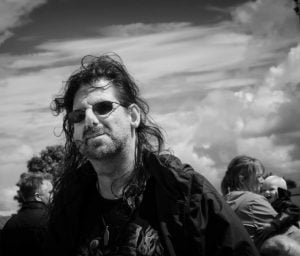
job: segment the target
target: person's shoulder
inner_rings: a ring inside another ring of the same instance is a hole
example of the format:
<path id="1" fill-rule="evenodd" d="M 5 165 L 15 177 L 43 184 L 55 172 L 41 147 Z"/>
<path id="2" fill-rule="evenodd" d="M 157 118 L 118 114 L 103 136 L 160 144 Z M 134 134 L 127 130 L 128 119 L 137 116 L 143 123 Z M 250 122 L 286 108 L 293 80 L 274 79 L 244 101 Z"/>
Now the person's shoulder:
<path id="1" fill-rule="evenodd" d="M 247 207 L 253 212 L 255 211 L 258 214 L 269 214 L 275 216 L 276 216 L 277 213 L 270 203 L 263 195 L 247 191 L 249 192 L 245 195 L 248 195 L 243 199 L 245 199 L 242 203 Z"/>
<path id="2" fill-rule="evenodd" d="M 5 225 L 4 225 L 2 230 L 5 231 L 5 230 L 15 228 L 13 227 L 17 226 L 18 220 L 19 218 L 17 213 L 16 213 L 12 215 L 11 216 L 6 222 Z"/>
<path id="3" fill-rule="evenodd" d="M 22 209 L 7 222 L 7 223 L 11 228 L 25 227 L 38 227 L 43 226 L 46 224 L 48 217 L 48 213 L 47 208 L 42 205 L 42 204 L 38 206 L 40 207 L 26 208 L 20 208 Z"/>
<path id="4" fill-rule="evenodd" d="M 270 206 L 272 205 L 269 202 L 263 195 L 249 191 L 242 191 L 241 194 L 241 202 L 242 200 L 244 204 L 260 205 L 262 204 Z"/>
<path id="5" fill-rule="evenodd" d="M 152 153 L 148 153 L 144 155 L 144 166 L 150 176 L 156 181 L 157 187 L 163 187 L 164 191 L 168 191 L 172 194 L 190 194 L 191 187 L 194 187 L 194 183 L 199 184 L 197 185 L 204 183 L 200 175 L 195 181 L 194 177 L 196 173 L 192 167 L 188 164 L 183 163 L 179 158 L 170 153 L 166 153 L 157 155 Z"/>
<path id="6" fill-rule="evenodd" d="M 219 199 L 219 194 L 215 188 L 206 177 L 202 175 L 200 171 L 196 171 L 191 165 L 187 163 L 183 163 L 179 158 L 171 154 L 164 154 L 159 156 L 161 162 L 169 167 L 169 171 L 175 172 L 177 177 L 178 177 L 178 181 L 189 187 L 190 193 L 195 194 L 199 194 L 208 195 L 208 197 L 218 197 Z"/>
<path id="7" fill-rule="evenodd" d="M 241 207 L 246 207 L 252 204 L 255 204 L 267 201 L 262 195 L 254 193 L 250 191 L 246 191 L 236 190 L 238 191 L 233 191 L 226 195 L 226 201 L 230 204 L 232 204 L 234 202 Z"/>
<path id="8" fill-rule="evenodd" d="M 165 166 L 168 167 L 169 171 L 174 172 L 179 176 L 187 178 L 190 182 L 194 183 L 199 184 L 199 183 L 211 190 L 212 186 L 208 180 L 207 181 L 206 177 L 201 174 L 201 171 L 195 170 L 193 166 L 192 166 L 188 163 L 183 162 L 176 156 L 170 153 L 170 154 L 165 153 L 158 156 L 159 161 Z"/>
<path id="9" fill-rule="evenodd" d="M 267 203 L 265 204 L 271 205 L 265 196 L 262 195 L 257 193 L 251 192 L 249 192 L 248 195 L 249 199 L 254 202 Z"/>
<path id="10" fill-rule="evenodd" d="M 183 165 L 183 164 L 180 159 L 176 156 L 170 153 L 164 152 L 166 153 L 162 153 L 158 155 L 157 154 L 157 159 L 164 165 L 172 167 L 182 167 Z"/>
<path id="11" fill-rule="evenodd" d="M 182 162 L 178 157 L 173 154 L 169 153 L 165 153 L 157 156 L 158 159 L 161 163 L 163 165 L 170 168 L 171 171 L 173 171 L 177 172 L 182 175 L 186 175 L 191 176 L 195 175 L 195 174 L 203 177 L 200 173 L 196 172 L 192 166 L 188 163 Z"/>

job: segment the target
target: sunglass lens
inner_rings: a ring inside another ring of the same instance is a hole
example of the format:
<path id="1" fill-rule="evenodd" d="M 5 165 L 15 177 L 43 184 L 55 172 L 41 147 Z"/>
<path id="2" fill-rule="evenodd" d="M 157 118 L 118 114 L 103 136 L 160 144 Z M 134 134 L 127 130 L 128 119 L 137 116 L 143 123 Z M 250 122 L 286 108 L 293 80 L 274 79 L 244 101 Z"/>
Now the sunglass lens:
<path id="1" fill-rule="evenodd" d="M 103 101 L 105 102 L 100 102 L 95 104 L 93 107 L 94 112 L 99 115 L 105 115 L 112 111 L 113 107 L 113 102 L 107 101 Z"/>

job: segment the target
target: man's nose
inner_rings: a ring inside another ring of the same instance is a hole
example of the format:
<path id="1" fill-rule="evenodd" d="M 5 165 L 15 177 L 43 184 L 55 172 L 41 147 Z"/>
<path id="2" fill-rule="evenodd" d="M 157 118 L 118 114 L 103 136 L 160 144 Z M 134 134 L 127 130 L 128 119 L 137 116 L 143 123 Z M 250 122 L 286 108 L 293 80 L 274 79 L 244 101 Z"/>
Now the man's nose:
<path id="1" fill-rule="evenodd" d="M 85 116 L 85 126 L 87 127 L 91 127 L 95 126 L 99 124 L 99 120 L 91 108 L 87 108 L 89 109 L 86 109 Z"/>

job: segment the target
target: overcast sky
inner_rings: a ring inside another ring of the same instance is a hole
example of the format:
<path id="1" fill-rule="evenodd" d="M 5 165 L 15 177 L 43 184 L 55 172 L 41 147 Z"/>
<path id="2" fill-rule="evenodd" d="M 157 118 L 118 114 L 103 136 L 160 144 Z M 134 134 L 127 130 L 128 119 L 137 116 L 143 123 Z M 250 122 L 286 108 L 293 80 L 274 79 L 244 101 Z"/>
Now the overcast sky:
<path id="1" fill-rule="evenodd" d="M 15 184 L 22 172 L 26 171 L 26 162 L 47 146 L 63 143 L 63 139 L 54 135 L 61 133 L 61 117 L 54 117 L 49 108 L 50 103 L 70 74 L 79 67 L 81 57 L 88 54 L 97 55 L 108 52 L 115 52 L 120 55 L 128 69 L 140 86 L 143 95 L 150 103 L 151 115 L 164 129 L 168 147 L 178 156 L 208 178 L 218 188 L 229 161 L 238 154 L 245 154 L 261 159 L 268 171 L 300 182 L 300 77 L 300 27 L 299 20 L 293 9 L 294 0 L 260 0 L 256 1 L 226 0 L 109 0 L 18 0 L 10 1 L 0 0 L 0 111 L 1 115 L 0 130 L 0 214 L 8 214 L 17 209 L 17 204 L 12 199 L 16 190 Z"/>

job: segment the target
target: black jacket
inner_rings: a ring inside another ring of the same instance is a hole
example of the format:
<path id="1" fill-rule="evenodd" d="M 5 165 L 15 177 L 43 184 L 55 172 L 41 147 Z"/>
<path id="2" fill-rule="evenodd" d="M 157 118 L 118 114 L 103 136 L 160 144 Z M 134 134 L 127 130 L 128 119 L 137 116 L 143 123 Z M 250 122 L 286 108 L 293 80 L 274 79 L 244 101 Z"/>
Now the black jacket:
<path id="1" fill-rule="evenodd" d="M 23 255 L 40 256 L 42 252 L 42 246 L 45 241 L 44 240 L 46 236 L 47 218 L 47 208 L 45 204 L 41 202 L 25 202 L 17 214 L 13 215 L 7 222 L 4 227 L 2 231 L 1 238 L 1 256 L 18 256 Z"/>
<path id="2" fill-rule="evenodd" d="M 242 256 L 259 255 L 247 232 L 238 218 L 211 184 L 200 174 L 194 171 L 191 166 L 181 163 L 179 159 L 171 155 L 165 155 L 158 158 L 152 154 L 148 154 L 145 158 L 145 165 L 151 177 L 144 193 L 144 198 L 141 207 L 141 216 L 154 224 L 158 224 L 168 252 L 170 256 L 201 255 L 205 256 L 231 255 Z"/>
<path id="3" fill-rule="evenodd" d="M 248 234 L 238 218 L 215 189 L 203 176 L 196 172 L 188 165 L 182 164 L 179 159 L 171 155 L 156 156 L 151 153 L 145 153 L 143 160 L 145 169 L 149 176 L 139 210 L 140 217 L 148 221 L 150 225 L 158 231 L 161 240 L 165 249 L 165 255 L 174 256 L 224 256 L 254 256 L 259 255 Z M 93 194 L 98 193 L 94 188 L 95 179 L 89 181 L 86 174 L 92 168 L 91 164 L 86 164 L 74 182 L 73 186 L 64 194 L 68 201 L 62 205 L 66 206 L 51 223 L 52 245 L 59 246 L 52 251 L 47 249 L 48 255 L 67 255 L 74 256 L 78 250 L 78 237 L 83 234 L 82 227 L 87 235 L 97 224 L 97 216 L 92 215 L 97 211 Z"/>

